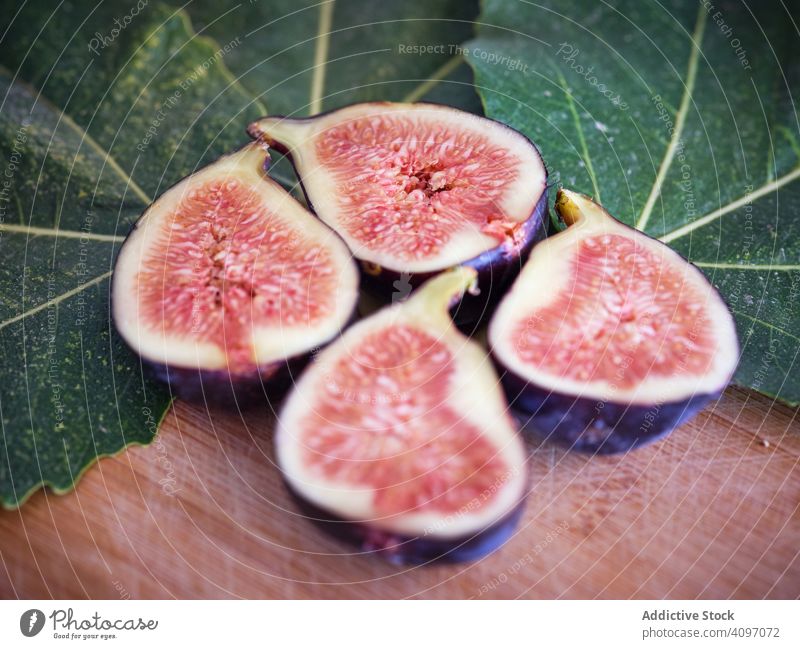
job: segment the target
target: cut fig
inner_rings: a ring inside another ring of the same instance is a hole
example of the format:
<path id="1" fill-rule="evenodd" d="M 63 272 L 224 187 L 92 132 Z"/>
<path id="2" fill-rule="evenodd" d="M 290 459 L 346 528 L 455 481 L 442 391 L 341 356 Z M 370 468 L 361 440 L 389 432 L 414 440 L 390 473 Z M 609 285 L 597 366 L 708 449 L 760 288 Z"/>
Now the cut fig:
<path id="1" fill-rule="evenodd" d="M 555 209 L 568 228 L 536 246 L 515 284 L 498 307 L 489 327 L 488 338 L 494 359 L 503 371 L 502 378 L 509 404 L 527 419 L 527 427 L 584 452 L 602 453 L 623 452 L 667 434 L 723 391 L 736 368 L 739 348 L 733 319 L 722 299 L 700 271 L 667 246 L 619 222 L 588 197 L 560 189 Z"/>
<path id="2" fill-rule="evenodd" d="M 498 547 L 512 532 L 520 515 L 527 484 L 525 446 L 509 415 L 496 374 L 483 351 L 454 327 L 447 308 L 475 281 L 474 269 L 458 268 L 430 280 L 405 302 L 384 309 L 352 326 L 307 369 L 284 404 L 276 426 L 276 455 L 290 490 L 311 517 L 334 534 L 355 543 L 362 552 L 378 552 L 395 562 L 422 563 L 438 559 L 453 561 L 474 559 Z"/>
<path id="3" fill-rule="evenodd" d="M 266 152 L 254 143 L 221 159 L 176 184 L 149 207 L 126 240 L 116 262 L 113 284 L 113 318 L 117 329 L 127 344 L 182 396 L 227 402 L 229 395 L 244 400 L 266 388 L 276 394 L 304 364 L 312 350 L 335 338 L 351 318 L 358 295 L 358 271 L 343 241 L 264 174 Z"/>
<path id="4" fill-rule="evenodd" d="M 362 265 L 365 286 L 387 301 L 408 286 L 409 291 L 440 271 L 463 264 L 478 270 L 481 296 L 466 296 L 458 317 L 466 322 L 480 320 L 514 279 L 534 242 L 544 236 L 546 227 L 546 170 L 538 150 L 527 138 L 503 124 L 449 107 L 432 104 L 363 103 L 304 120 L 268 116 L 249 126 L 250 135 L 291 156 L 310 204 L 321 219 L 340 234 Z"/>

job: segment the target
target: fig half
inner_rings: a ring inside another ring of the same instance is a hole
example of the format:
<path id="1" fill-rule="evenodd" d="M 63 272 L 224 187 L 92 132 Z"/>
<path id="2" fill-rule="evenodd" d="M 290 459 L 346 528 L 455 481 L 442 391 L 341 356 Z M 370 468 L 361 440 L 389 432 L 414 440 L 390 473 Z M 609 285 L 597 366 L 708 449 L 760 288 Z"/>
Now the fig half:
<path id="1" fill-rule="evenodd" d="M 311 518 L 336 535 L 356 544 L 362 552 L 377 552 L 395 562 L 422 563 L 438 559 L 453 561 L 474 559 L 496 548 L 510 535 L 520 515 L 527 484 L 525 447 L 509 415 L 496 374 L 483 351 L 454 327 L 447 309 L 475 281 L 475 270 L 461 267 L 430 280 L 405 302 L 384 309 L 352 326 L 307 369 L 282 407 L 276 430 L 276 456 L 289 488 Z"/>
<path id="2" fill-rule="evenodd" d="M 289 155 L 301 179 L 308 200 L 319 217 L 340 234 L 362 265 L 365 286 L 387 302 L 406 286 L 410 291 L 438 272 L 463 263 L 479 271 L 480 296 L 467 296 L 457 316 L 466 322 L 480 320 L 514 279 L 534 242 L 544 236 L 547 206 L 545 166 L 536 147 L 523 135 L 503 124 L 449 107 L 432 104 L 363 103 L 304 120 L 268 116 L 248 126 L 249 135 Z"/>
<path id="3" fill-rule="evenodd" d="M 488 338 L 493 356 L 503 371 L 502 379 L 510 404 L 528 419 L 528 427 L 578 450 L 595 453 L 623 452 L 666 435 L 725 389 L 736 367 L 739 348 L 733 318 L 720 296 L 699 270 L 663 244 L 619 222 L 591 198 L 566 190 L 559 190 L 555 209 L 568 228 L 538 245 L 489 324 Z"/>
<path id="4" fill-rule="evenodd" d="M 229 403 L 229 396 L 245 401 L 266 388 L 274 394 L 287 386 L 292 373 L 301 369 L 310 351 L 336 337 L 352 317 L 358 294 L 358 271 L 342 240 L 265 175 L 266 151 L 253 143 L 189 176 L 164 193 L 146 211 L 124 243 L 115 266 L 113 284 L 113 320 L 122 338 L 181 396 Z"/>

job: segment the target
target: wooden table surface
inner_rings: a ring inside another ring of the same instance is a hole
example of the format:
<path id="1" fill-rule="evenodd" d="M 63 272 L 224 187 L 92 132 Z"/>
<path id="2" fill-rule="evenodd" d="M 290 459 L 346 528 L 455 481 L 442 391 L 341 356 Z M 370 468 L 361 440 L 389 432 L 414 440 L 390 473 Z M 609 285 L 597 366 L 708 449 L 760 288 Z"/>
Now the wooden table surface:
<path id="1" fill-rule="evenodd" d="M 287 495 L 272 461 L 271 416 L 267 413 L 210 413 L 179 402 L 165 422 L 158 440 L 147 448 L 133 448 L 90 469 L 74 493 L 61 497 L 40 491 L 19 511 L 0 511 L 0 596 L 31 598 L 210 598 L 233 597 L 258 598 L 499 598 L 696 598 L 800 597 L 800 424 L 798 412 L 760 395 L 732 388 L 715 404 L 664 441 L 625 456 L 585 457 L 546 443 L 531 443 L 532 483 L 525 516 L 515 537 L 498 552 L 474 564 L 399 568 L 372 556 L 357 556 L 302 518 Z"/>

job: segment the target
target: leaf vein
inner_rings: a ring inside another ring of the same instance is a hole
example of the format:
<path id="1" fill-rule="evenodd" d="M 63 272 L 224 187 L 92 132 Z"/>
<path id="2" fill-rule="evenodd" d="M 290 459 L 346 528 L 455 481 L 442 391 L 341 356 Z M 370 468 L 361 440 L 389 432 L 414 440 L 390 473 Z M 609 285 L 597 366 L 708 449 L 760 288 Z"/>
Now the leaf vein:
<path id="1" fill-rule="evenodd" d="M 335 0 L 331 0 L 320 4 L 320 13 L 314 60 L 314 64 L 311 85 L 309 105 L 309 114 L 313 115 L 321 112 L 327 65 L 333 12 Z"/>
<path id="2" fill-rule="evenodd" d="M 684 92 L 675 119 L 671 137 L 653 185 L 644 207 L 636 224 L 637 229 L 642 230 L 646 227 L 656 201 L 661 193 L 663 185 L 676 153 L 681 143 L 681 138 L 691 101 L 696 80 L 700 49 L 708 11 L 701 5 L 692 39 L 692 49 L 689 58 L 686 81 L 684 85 Z"/>
<path id="3" fill-rule="evenodd" d="M 558 71 L 559 82 L 565 94 L 570 112 L 575 126 L 582 151 L 582 157 L 593 185 L 594 197 L 598 202 L 601 202 L 600 192 L 598 183 L 588 150 L 588 146 L 585 138 L 583 129 L 577 109 L 566 81 L 560 71 Z"/>
<path id="4" fill-rule="evenodd" d="M 461 55 L 457 54 L 443 64 L 427 79 L 422 82 L 402 99 L 403 102 L 410 103 L 418 101 L 434 87 L 452 72 L 461 64 L 463 60 Z"/>
<path id="5" fill-rule="evenodd" d="M 748 319 L 760 325 L 800 342 L 800 338 L 790 332 L 770 323 L 749 315 L 740 311 L 733 310 L 734 314 Z"/>
<path id="6" fill-rule="evenodd" d="M 39 305 L 0 323 L 0 331 L 8 326 L 33 315 L 59 303 L 72 296 L 76 295 L 84 290 L 100 283 L 112 275 L 112 271 L 108 271 L 101 275 L 55 297 Z"/>
<path id="7" fill-rule="evenodd" d="M 772 271 L 785 271 L 800 270 L 800 265 L 784 264 L 777 264 L 773 265 L 765 264 L 744 264 L 726 263 L 706 262 L 692 261 L 693 265 L 703 268 L 739 270 Z"/>
<path id="8" fill-rule="evenodd" d="M 0 224 L 0 232 L 21 233 L 36 236 L 49 236 L 61 238 L 85 239 L 106 242 L 120 242 L 124 241 L 125 237 L 116 235 L 107 235 L 81 231 L 65 230 L 54 228 L 44 228 L 31 226 L 8 224 Z"/>
<path id="9" fill-rule="evenodd" d="M 749 204 L 791 182 L 800 176 L 800 166 L 782 177 L 764 185 L 758 189 L 748 193 L 736 200 L 698 219 L 676 229 L 660 237 L 660 241 L 668 243 L 686 235 L 699 228 L 742 206 Z"/>
<path id="10" fill-rule="evenodd" d="M 145 204 L 149 205 L 152 200 L 124 169 L 119 165 L 109 152 L 102 148 L 90 134 L 73 120 L 70 116 L 44 96 L 39 90 L 29 83 L 16 78 L 14 83 L 27 86 L 37 99 L 58 115 L 63 122 L 81 138 L 81 142 L 85 142 L 90 148 L 104 160 L 109 166 Z M 10 71 L 4 66 L 0 64 L 0 74 L 12 77 Z"/>

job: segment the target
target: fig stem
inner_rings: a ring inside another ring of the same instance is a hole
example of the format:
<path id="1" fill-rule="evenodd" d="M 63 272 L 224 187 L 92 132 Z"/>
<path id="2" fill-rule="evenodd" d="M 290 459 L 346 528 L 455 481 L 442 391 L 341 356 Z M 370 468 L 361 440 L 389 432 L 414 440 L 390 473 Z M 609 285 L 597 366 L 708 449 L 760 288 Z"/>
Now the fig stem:
<path id="1" fill-rule="evenodd" d="M 477 278 L 477 271 L 471 267 L 459 266 L 440 274 L 426 282 L 411 298 L 418 302 L 426 302 L 430 305 L 441 304 L 445 311 L 459 301 L 466 292 L 475 286 Z"/>
<path id="2" fill-rule="evenodd" d="M 556 213 L 568 228 L 584 222 L 590 222 L 595 224 L 608 223 L 609 219 L 613 220 L 605 209 L 591 197 L 580 193 L 562 188 L 557 191 L 555 206 Z"/>
<path id="3" fill-rule="evenodd" d="M 246 164 L 252 164 L 260 170 L 264 171 L 268 168 L 271 158 L 268 149 L 260 142 L 257 141 L 246 144 L 238 150 L 231 154 L 232 157 L 236 157 Z"/>
<path id="4" fill-rule="evenodd" d="M 584 217 L 584 215 L 578 203 L 580 195 L 574 192 L 560 188 L 557 193 L 555 204 L 556 211 L 561 219 L 568 227 L 574 225 Z"/>
<path id="5" fill-rule="evenodd" d="M 294 135 L 300 125 L 297 120 L 280 116 L 274 116 L 270 117 L 265 117 L 249 124 L 246 130 L 249 136 L 258 142 L 284 152 L 296 144 Z"/>

